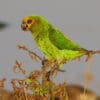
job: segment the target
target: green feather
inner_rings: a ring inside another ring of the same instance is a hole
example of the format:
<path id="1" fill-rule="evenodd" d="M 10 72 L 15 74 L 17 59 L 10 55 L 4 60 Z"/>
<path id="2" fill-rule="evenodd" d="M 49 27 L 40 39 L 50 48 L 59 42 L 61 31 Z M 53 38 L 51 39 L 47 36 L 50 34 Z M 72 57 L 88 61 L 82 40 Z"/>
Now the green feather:
<path id="1" fill-rule="evenodd" d="M 77 51 L 78 50 L 82 50 L 82 48 L 79 48 L 81 47 L 67 37 L 62 34 L 59 30 L 50 25 L 48 32 L 49 30 L 49 37 L 51 41 L 57 48 L 61 50 L 65 49 L 69 50 L 73 50 Z"/>
<path id="2" fill-rule="evenodd" d="M 29 19 L 33 20 L 37 20 L 39 22 L 36 24 L 32 24 L 31 28 L 30 29 L 30 30 L 32 34 L 33 38 L 35 41 L 37 45 L 44 54 L 47 59 L 49 60 L 53 59 L 51 60 L 56 60 L 60 62 L 60 63 L 66 60 L 66 61 L 73 60 L 75 58 L 80 57 L 84 55 L 89 51 L 81 47 L 66 36 L 56 28 L 49 23 L 46 19 L 40 16 L 34 15 L 33 16 L 29 16 Z M 23 24 L 29 24 L 27 23 L 23 22 L 25 23 Z"/>

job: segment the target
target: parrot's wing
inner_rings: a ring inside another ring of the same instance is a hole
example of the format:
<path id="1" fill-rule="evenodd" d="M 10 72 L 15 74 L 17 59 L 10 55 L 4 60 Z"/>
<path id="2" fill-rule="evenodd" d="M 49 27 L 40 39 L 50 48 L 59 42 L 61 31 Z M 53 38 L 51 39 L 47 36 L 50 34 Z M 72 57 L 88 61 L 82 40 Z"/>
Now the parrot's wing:
<path id="1" fill-rule="evenodd" d="M 64 36 L 61 32 L 52 26 L 50 24 L 49 33 L 49 38 L 53 45 L 55 45 L 58 49 L 63 50 L 63 49 L 72 50 L 80 50 L 80 51 L 84 49 L 82 48 L 74 42 L 69 39 L 67 38 L 69 37 Z"/>

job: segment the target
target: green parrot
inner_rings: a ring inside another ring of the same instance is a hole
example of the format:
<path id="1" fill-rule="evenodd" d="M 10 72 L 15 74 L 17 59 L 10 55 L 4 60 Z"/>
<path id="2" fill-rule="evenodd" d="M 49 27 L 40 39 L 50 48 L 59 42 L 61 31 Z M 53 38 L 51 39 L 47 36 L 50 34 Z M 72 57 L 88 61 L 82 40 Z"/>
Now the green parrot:
<path id="1" fill-rule="evenodd" d="M 44 54 L 46 59 L 49 60 L 55 60 L 60 64 L 62 64 L 64 62 L 69 61 L 82 56 L 88 53 L 88 50 L 85 49 L 81 47 L 66 36 L 60 31 L 55 27 L 48 22 L 44 17 L 37 15 L 33 15 L 31 16 L 27 16 L 24 18 L 23 19 L 21 26 L 22 30 L 26 31 L 30 31 L 32 35 L 32 37 L 34 40 L 36 44 Z"/>

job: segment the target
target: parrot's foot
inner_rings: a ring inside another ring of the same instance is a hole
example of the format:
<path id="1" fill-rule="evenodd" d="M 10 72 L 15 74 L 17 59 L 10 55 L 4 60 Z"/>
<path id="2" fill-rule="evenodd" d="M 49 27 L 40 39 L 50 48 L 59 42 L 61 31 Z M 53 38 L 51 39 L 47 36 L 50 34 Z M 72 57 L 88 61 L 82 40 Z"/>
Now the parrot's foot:
<path id="1" fill-rule="evenodd" d="M 52 66 L 54 66 L 52 65 L 56 62 L 53 60 L 43 59 L 42 62 L 43 68 L 48 68 Z"/>
<path id="2" fill-rule="evenodd" d="M 60 64 L 62 63 L 59 64 L 57 60 L 51 60 L 46 59 L 42 60 L 42 66 L 43 64 L 42 69 L 44 70 L 48 70 L 49 69 L 48 73 L 51 73 L 47 75 L 53 76 L 51 75 L 56 75 L 58 71 L 63 72 L 67 72 L 64 70 L 60 69 Z"/>

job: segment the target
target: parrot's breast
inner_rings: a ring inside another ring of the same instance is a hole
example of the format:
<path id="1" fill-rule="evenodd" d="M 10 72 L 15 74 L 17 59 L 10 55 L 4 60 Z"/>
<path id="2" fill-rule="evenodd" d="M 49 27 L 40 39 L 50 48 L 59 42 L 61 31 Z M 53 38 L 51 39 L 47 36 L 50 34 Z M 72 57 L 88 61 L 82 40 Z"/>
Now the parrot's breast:
<path id="1" fill-rule="evenodd" d="M 67 60 L 68 61 L 78 57 L 82 56 L 87 52 L 76 51 L 64 49 L 62 50 L 58 49 L 55 45 L 54 46 L 47 36 L 42 36 L 38 37 L 35 41 L 36 41 L 36 43 L 40 49 L 45 55 L 45 56 L 47 59 L 58 60 L 61 62 Z"/>
<path id="2" fill-rule="evenodd" d="M 43 53 L 45 54 L 46 58 L 51 59 L 57 59 L 57 55 L 60 53 L 58 49 L 58 48 L 55 47 L 50 41 L 48 37 L 42 37 L 44 38 L 39 38 L 36 42 L 36 43 Z"/>

